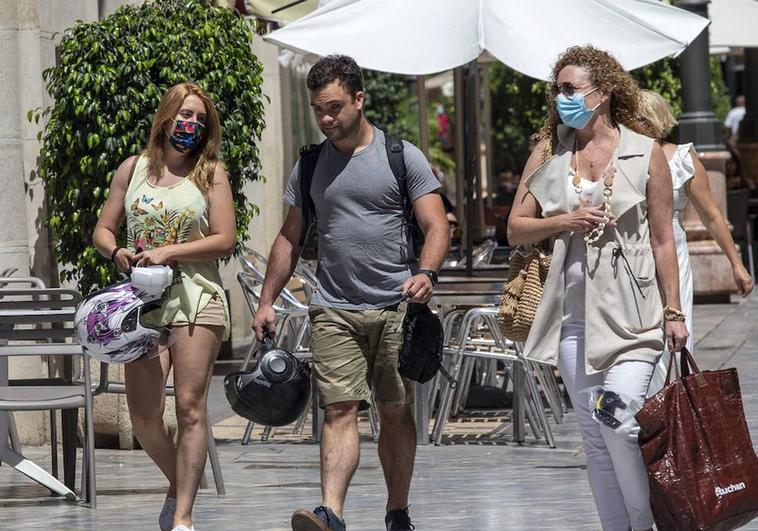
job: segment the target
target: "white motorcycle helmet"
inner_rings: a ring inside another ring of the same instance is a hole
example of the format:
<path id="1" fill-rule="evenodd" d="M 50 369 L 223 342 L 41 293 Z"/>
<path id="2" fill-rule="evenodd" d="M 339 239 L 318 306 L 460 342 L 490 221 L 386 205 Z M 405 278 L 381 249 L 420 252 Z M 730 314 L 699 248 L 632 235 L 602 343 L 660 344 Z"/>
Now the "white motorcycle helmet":
<path id="1" fill-rule="evenodd" d="M 117 283 L 87 296 L 78 305 L 75 318 L 75 330 L 81 344 L 92 357 L 106 363 L 127 363 L 156 353 L 156 345 L 169 343 L 168 330 L 164 327 L 155 327 L 145 324 L 142 318 L 147 312 L 160 306 L 162 293 L 172 283 L 173 273 L 170 267 L 166 266 L 132 267 L 131 280 Z"/>

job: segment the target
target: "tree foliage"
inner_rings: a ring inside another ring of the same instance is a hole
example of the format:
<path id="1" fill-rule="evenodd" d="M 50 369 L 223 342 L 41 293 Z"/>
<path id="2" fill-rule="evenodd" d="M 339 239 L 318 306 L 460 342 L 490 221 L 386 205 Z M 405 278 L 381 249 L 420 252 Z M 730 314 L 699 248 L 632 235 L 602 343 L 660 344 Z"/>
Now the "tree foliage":
<path id="1" fill-rule="evenodd" d="M 89 242 L 116 168 L 123 160 L 141 151 L 147 143 L 152 117 L 165 90 L 178 83 L 192 80 L 208 91 L 218 110 L 223 128 L 222 159 L 229 175 L 235 204 L 238 240 L 246 239 L 249 222 L 259 209 L 242 194 L 244 183 L 259 178 L 260 162 L 257 142 L 263 127 L 262 65 L 251 52 L 253 33 L 248 22 L 232 11 L 214 6 L 204 0 L 157 0 L 137 6 L 124 6 L 111 16 L 94 23 L 79 23 L 65 32 L 60 44 L 57 66 L 43 71 L 46 87 L 54 102 L 50 108 L 28 112 L 29 120 L 48 119 L 45 128 L 39 135 L 42 145 L 37 174 L 44 180 L 48 204 L 48 223 L 54 231 L 57 260 L 68 267 L 61 273 L 61 280 L 78 280 L 78 288 L 84 292 L 111 282 L 116 276 L 116 267 L 101 258 Z"/>
<path id="2" fill-rule="evenodd" d="M 411 92 L 409 78 L 405 76 L 364 69 L 364 86 L 366 97 L 366 116 L 370 122 L 393 136 L 406 140 L 416 145 L 419 143 L 419 128 L 418 101 L 416 95 Z M 455 174 L 455 163 L 450 153 L 444 150 L 441 142 L 435 133 L 437 129 L 437 117 L 435 113 L 435 102 L 429 102 L 427 111 L 429 136 L 429 161 L 437 165 L 447 175 Z M 451 130 L 453 127 L 454 115 L 452 101 L 444 101 L 445 106 L 451 120 Z"/>

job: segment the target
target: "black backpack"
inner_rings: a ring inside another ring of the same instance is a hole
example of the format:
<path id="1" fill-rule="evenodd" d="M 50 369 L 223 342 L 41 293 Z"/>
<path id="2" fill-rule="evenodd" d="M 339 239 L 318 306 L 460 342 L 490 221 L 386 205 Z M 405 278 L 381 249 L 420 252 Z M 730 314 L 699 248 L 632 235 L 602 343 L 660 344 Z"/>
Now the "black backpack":
<path id="1" fill-rule="evenodd" d="M 314 202 L 310 194 L 311 185 L 317 161 L 325 142 L 302 147 L 300 151 L 299 176 L 300 192 L 302 200 L 303 226 L 299 243 L 301 257 L 308 260 L 316 259 L 318 255 L 318 241 L 316 227 L 316 215 Z M 404 227 L 407 232 L 412 247 L 414 258 L 418 259 L 424 242 L 424 235 L 413 213 L 413 206 L 407 190 L 407 172 L 404 157 L 404 146 L 401 140 L 385 133 L 386 152 L 390 166 L 399 186 L 403 211 Z"/>

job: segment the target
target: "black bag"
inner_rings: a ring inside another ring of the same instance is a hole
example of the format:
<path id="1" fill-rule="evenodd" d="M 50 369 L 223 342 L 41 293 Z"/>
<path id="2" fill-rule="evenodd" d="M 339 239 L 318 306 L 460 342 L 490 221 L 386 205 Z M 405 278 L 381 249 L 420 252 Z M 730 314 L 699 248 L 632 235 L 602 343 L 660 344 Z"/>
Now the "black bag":
<path id="1" fill-rule="evenodd" d="M 429 382 L 440 370 L 447 379 L 452 389 L 456 388 L 456 382 L 442 366 L 443 342 L 443 329 L 439 319 L 426 304 L 416 303 L 409 303 L 403 323 L 402 342 L 399 354 L 398 371 L 405 378 L 422 383 Z"/>
<path id="2" fill-rule="evenodd" d="M 318 159 L 325 141 L 320 144 L 312 144 L 308 146 L 303 146 L 300 151 L 299 174 L 300 193 L 302 200 L 303 228 L 299 243 L 301 257 L 307 260 L 318 259 L 318 244 L 315 206 L 310 193 L 311 185 Z M 404 158 L 404 146 L 402 141 L 385 133 L 385 142 L 388 159 L 390 166 L 399 186 L 403 211 L 404 227 L 407 232 L 413 253 L 412 259 L 418 259 L 424 241 L 424 235 L 413 213 L 413 206 L 407 190 L 407 171 Z"/>

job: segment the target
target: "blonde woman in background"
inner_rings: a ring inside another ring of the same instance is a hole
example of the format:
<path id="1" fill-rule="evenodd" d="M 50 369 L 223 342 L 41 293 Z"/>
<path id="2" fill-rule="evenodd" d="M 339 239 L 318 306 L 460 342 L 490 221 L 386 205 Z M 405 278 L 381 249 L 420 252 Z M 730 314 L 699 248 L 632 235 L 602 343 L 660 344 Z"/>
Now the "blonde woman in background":
<path id="1" fill-rule="evenodd" d="M 128 158 L 117 169 L 93 235 L 93 242 L 100 254 L 113 260 L 121 271 L 128 272 L 132 266 L 172 265 L 176 282 L 165 292 L 162 307 L 148 316 L 153 323 L 170 326 L 174 343 L 155 357 L 130 363 L 125 366 L 127 400 L 134 431 L 141 445 L 169 481 L 168 493 L 158 521 L 161 530 L 192 531 L 192 509 L 207 454 L 207 392 L 220 342 L 229 336 L 230 324 L 228 308 L 215 260 L 231 254 L 236 244 L 234 209 L 230 184 L 219 158 L 221 131 L 219 117 L 207 93 L 198 84 L 182 83 L 169 89 L 161 100 L 154 118 L 147 148 L 139 155 Z M 163 420 L 166 380 L 173 364 L 178 436 L 176 447 Z M 123 248 L 117 244 L 116 236 L 125 216 L 128 242 Z"/>
<path id="2" fill-rule="evenodd" d="M 692 143 L 678 145 L 664 141 L 677 122 L 673 115 L 669 104 L 659 93 L 642 89 L 638 118 L 641 129 L 661 146 L 668 162 L 673 182 L 673 226 L 679 269 L 680 283 L 680 297 L 687 327 L 690 333 L 687 343 L 688 351 L 693 352 L 692 316 L 693 308 L 693 284 L 686 235 L 683 224 L 683 213 L 688 201 L 691 201 L 705 227 L 715 240 L 730 262 L 733 277 L 739 293 L 744 297 L 753 290 L 753 281 L 743 264 L 723 216 L 714 202 L 711 194 L 706 170 L 696 153 Z M 659 362 L 650 385 L 649 396 L 662 388 L 665 379 L 669 355 L 667 351 Z"/>

